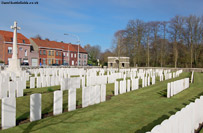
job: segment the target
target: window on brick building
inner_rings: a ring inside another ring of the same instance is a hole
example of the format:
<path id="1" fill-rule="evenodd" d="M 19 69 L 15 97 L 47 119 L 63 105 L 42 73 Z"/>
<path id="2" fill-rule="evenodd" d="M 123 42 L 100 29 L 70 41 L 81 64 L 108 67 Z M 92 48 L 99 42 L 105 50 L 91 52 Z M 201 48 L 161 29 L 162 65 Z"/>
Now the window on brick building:
<path id="1" fill-rule="evenodd" d="M 69 52 L 67 52 L 67 58 L 69 56 Z"/>
<path id="2" fill-rule="evenodd" d="M 61 56 L 61 52 L 59 52 L 59 56 Z"/>
<path id="3" fill-rule="evenodd" d="M 22 51 L 24 49 L 21 47 L 19 47 L 19 50 Z"/>
<path id="4" fill-rule="evenodd" d="M 54 51 L 52 51 L 52 56 L 54 56 Z"/>
<path id="5" fill-rule="evenodd" d="M 73 53 L 71 53 L 71 58 L 73 58 Z"/>
<path id="6" fill-rule="evenodd" d="M 23 40 L 23 43 L 25 43 L 25 40 Z"/>
<path id="7" fill-rule="evenodd" d="M 76 52 L 74 55 L 75 59 L 76 57 Z"/>
<path id="8" fill-rule="evenodd" d="M 12 54 L 12 47 L 8 47 L 8 53 L 11 54 Z"/>
<path id="9" fill-rule="evenodd" d="M 13 38 L 11 36 L 11 42 L 13 42 Z"/>
<path id="10" fill-rule="evenodd" d="M 51 64 L 51 59 L 48 59 L 48 64 Z"/>
<path id="11" fill-rule="evenodd" d="M 51 56 L 51 51 L 49 51 L 49 56 Z"/>
<path id="12" fill-rule="evenodd" d="M 43 59 L 43 65 L 46 65 L 46 59 Z"/>
<path id="13" fill-rule="evenodd" d="M 56 56 L 58 56 L 58 51 L 56 51 Z"/>
<path id="14" fill-rule="evenodd" d="M 84 58 L 86 59 L 86 54 L 84 54 Z"/>
<path id="15" fill-rule="evenodd" d="M 56 64 L 59 64 L 59 60 L 57 58 L 56 60 Z"/>
<path id="16" fill-rule="evenodd" d="M 43 55 L 46 55 L 46 50 L 43 50 Z"/>
<path id="17" fill-rule="evenodd" d="M 25 56 L 27 56 L 27 50 L 25 50 Z"/>
<path id="18" fill-rule="evenodd" d="M 42 55 L 42 50 L 40 50 L 40 55 Z"/>
<path id="19" fill-rule="evenodd" d="M 81 54 L 79 54 L 79 58 L 81 58 Z"/>

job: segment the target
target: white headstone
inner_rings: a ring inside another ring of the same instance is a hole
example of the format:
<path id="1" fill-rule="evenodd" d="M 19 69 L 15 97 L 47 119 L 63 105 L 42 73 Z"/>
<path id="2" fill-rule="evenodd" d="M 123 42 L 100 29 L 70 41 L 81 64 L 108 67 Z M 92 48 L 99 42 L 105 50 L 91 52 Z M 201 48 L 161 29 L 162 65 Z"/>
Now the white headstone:
<path id="1" fill-rule="evenodd" d="M 51 80 L 50 76 L 46 76 L 46 79 L 47 87 L 50 86 L 51 86 Z"/>
<path id="2" fill-rule="evenodd" d="M 30 88 L 35 88 L 35 77 L 30 77 Z"/>
<path id="3" fill-rule="evenodd" d="M 42 87 L 47 87 L 46 78 L 45 76 L 41 76 L 42 83 Z"/>
<path id="4" fill-rule="evenodd" d="M 42 77 L 37 77 L 37 88 L 41 88 L 42 87 L 41 78 Z"/>
<path id="5" fill-rule="evenodd" d="M 170 98 L 171 94 L 171 83 L 168 83 L 167 86 L 167 98 Z"/>
<path id="6" fill-rule="evenodd" d="M 56 115 L 61 114 L 62 113 L 63 105 L 63 91 L 59 91 L 61 90 L 57 91 L 54 91 L 54 101 L 53 114 Z"/>
<path id="7" fill-rule="evenodd" d="M 123 94 L 124 93 L 123 90 L 123 81 L 121 79 L 120 83 L 119 94 Z"/>
<path id="8" fill-rule="evenodd" d="M 30 97 L 30 120 L 31 122 L 34 121 L 42 119 L 41 118 L 41 94 L 39 94 L 35 93 L 37 94 L 32 94 Z"/>
<path id="9" fill-rule="evenodd" d="M 1 85 L 0 83 L 0 99 L 5 98 L 7 97 L 8 83 L 9 82 L 5 82 L 2 81 Z"/>
<path id="10" fill-rule="evenodd" d="M 85 87 L 85 77 L 86 76 L 82 77 L 82 88 Z"/>
<path id="11" fill-rule="evenodd" d="M 16 126 L 16 99 L 15 97 L 12 97 L 8 98 L 3 98 L 2 101 L 2 106 L 1 115 L 1 119 L 2 129 L 5 129 L 10 128 Z"/>
<path id="12" fill-rule="evenodd" d="M 52 75 L 51 78 L 51 84 L 49 85 L 54 86 L 55 86 L 55 76 Z"/>
<path id="13" fill-rule="evenodd" d="M 115 81 L 114 86 L 114 95 L 118 95 L 118 81 Z"/>
<path id="14" fill-rule="evenodd" d="M 16 86 L 16 83 L 14 82 L 9 82 L 9 97 L 15 97 L 15 92 L 16 88 L 15 90 Z"/>
<path id="15" fill-rule="evenodd" d="M 23 95 L 23 84 L 21 80 L 18 80 L 17 83 L 17 97 L 22 97 Z"/>
<path id="16" fill-rule="evenodd" d="M 106 100 L 106 86 L 107 85 L 103 84 L 101 86 L 101 102 L 107 101 Z"/>
<path id="17" fill-rule="evenodd" d="M 76 87 L 75 89 L 73 88 L 72 88 L 67 91 L 69 92 L 68 99 L 68 111 L 72 111 L 76 109 Z"/>
<path id="18" fill-rule="evenodd" d="M 90 87 L 86 87 L 82 88 L 82 106 L 83 108 L 88 106 L 89 105 L 90 95 Z"/>
<path id="19" fill-rule="evenodd" d="M 148 86 L 150 86 L 150 75 L 148 78 Z"/>
<path id="20" fill-rule="evenodd" d="M 96 91 L 95 96 L 96 100 L 95 98 L 95 104 L 97 104 L 101 102 L 101 92 L 100 85 L 96 85 L 95 88 L 95 93 Z"/>
<path id="21" fill-rule="evenodd" d="M 131 91 L 130 90 L 130 84 L 131 86 L 130 82 L 131 83 L 129 79 L 127 81 L 127 92 Z"/>

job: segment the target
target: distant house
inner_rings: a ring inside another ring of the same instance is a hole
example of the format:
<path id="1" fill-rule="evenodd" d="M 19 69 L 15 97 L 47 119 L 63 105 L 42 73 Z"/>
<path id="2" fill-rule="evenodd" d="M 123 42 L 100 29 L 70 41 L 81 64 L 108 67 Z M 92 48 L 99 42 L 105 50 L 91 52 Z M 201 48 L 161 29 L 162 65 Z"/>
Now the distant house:
<path id="1" fill-rule="evenodd" d="M 43 65 L 60 64 L 58 65 L 66 64 L 72 66 L 77 66 L 78 58 L 78 45 L 76 45 L 68 43 L 52 41 L 39 39 L 34 38 L 30 38 L 30 41 L 35 51 L 38 51 L 39 57 L 39 65 L 40 63 Z M 87 65 L 87 53 L 80 45 L 79 47 L 79 66 L 82 66 Z"/>
<path id="2" fill-rule="evenodd" d="M 108 68 L 118 68 L 119 65 L 119 68 L 129 68 L 129 59 L 131 58 L 127 57 L 108 57 Z"/>
<path id="3" fill-rule="evenodd" d="M 78 50 L 79 50 L 79 66 L 84 66 L 84 65 L 87 65 L 88 54 L 87 53 L 86 50 L 81 47 L 80 45 L 78 46 L 78 45 L 72 44 L 73 47 L 76 49 L 77 52 L 78 52 Z M 79 49 L 78 48 L 79 48 Z"/>
<path id="4" fill-rule="evenodd" d="M 23 35 L 21 33 L 17 33 L 17 42 L 18 54 L 18 58 L 19 58 L 21 63 L 29 63 L 30 66 L 37 66 L 38 64 L 38 54 L 37 52 L 32 50 L 32 47 L 28 38 L 27 38 Z M 0 60 L 1 60 L 7 65 L 9 63 L 9 59 L 12 58 L 13 39 L 13 32 L 9 31 L 0 30 Z"/>

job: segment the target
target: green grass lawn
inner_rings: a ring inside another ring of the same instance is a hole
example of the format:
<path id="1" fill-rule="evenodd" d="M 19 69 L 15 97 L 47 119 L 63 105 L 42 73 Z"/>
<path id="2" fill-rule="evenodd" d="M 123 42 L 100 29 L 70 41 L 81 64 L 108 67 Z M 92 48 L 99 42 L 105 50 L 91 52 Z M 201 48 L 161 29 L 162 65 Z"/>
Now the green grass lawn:
<path id="1" fill-rule="evenodd" d="M 203 73 L 195 73 L 194 78 L 194 82 L 189 89 L 187 89 L 180 93 L 169 99 L 165 98 L 166 92 L 166 87 L 168 82 L 190 76 L 190 73 L 183 73 L 177 78 L 161 82 L 157 81 L 155 85 L 143 88 L 120 95 L 112 97 L 112 99 L 102 103 L 84 108 L 78 109 L 74 111 L 70 112 L 65 112 L 61 115 L 49 117 L 38 121 L 22 124 L 18 126 L 5 130 L 0 131 L 3 132 L 25 132 L 23 133 L 32 132 L 87 132 L 130 132 L 143 133 L 152 129 L 156 125 L 161 123 L 165 119 L 169 118 L 173 114 L 203 94 L 203 83 L 202 81 L 203 77 Z M 29 100 L 30 96 L 28 95 L 23 97 L 17 98 L 17 120 L 29 118 Z M 53 108 L 53 91 L 48 93 L 42 93 L 42 113 L 52 112 Z M 68 92 L 64 90 L 63 99 L 63 104 L 64 109 L 67 109 L 68 96 Z M 77 104 L 80 105 L 82 101 L 82 93 L 81 89 L 77 89 Z M 114 88 L 114 84 L 107 84 L 107 95 L 112 95 Z M 37 88 L 34 93 L 38 91 Z"/>

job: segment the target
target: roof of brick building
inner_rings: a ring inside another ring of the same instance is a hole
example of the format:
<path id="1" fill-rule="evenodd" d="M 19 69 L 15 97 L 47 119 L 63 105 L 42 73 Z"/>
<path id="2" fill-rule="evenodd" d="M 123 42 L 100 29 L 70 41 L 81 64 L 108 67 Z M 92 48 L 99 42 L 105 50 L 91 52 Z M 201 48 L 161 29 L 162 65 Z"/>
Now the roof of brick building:
<path id="1" fill-rule="evenodd" d="M 77 52 L 78 50 L 78 45 L 76 45 L 68 43 L 60 42 L 52 41 L 46 40 L 48 39 L 44 40 L 36 38 L 31 38 L 36 44 L 37 45 L 40 47 L 50 48 L 55 49 L 62 49 L 66 51 L 70 50 L 69 51 Z M 87 53 L 80 45 L 79 50 L 81 52 Z"/>
<path id="2" fill-rule="evenodd" d="M 9 31 L 0 30 L 0 34 L 3 38 L 5 42 L 13 42 L 13 32 Z M 30 44 L 30 43 L 29 39 L 25 37 L 25 36 L 20 33 L 17 33 L 17 43 L 21 43 Z M 24 43 L 23 41 L 24 39 Z"/>

